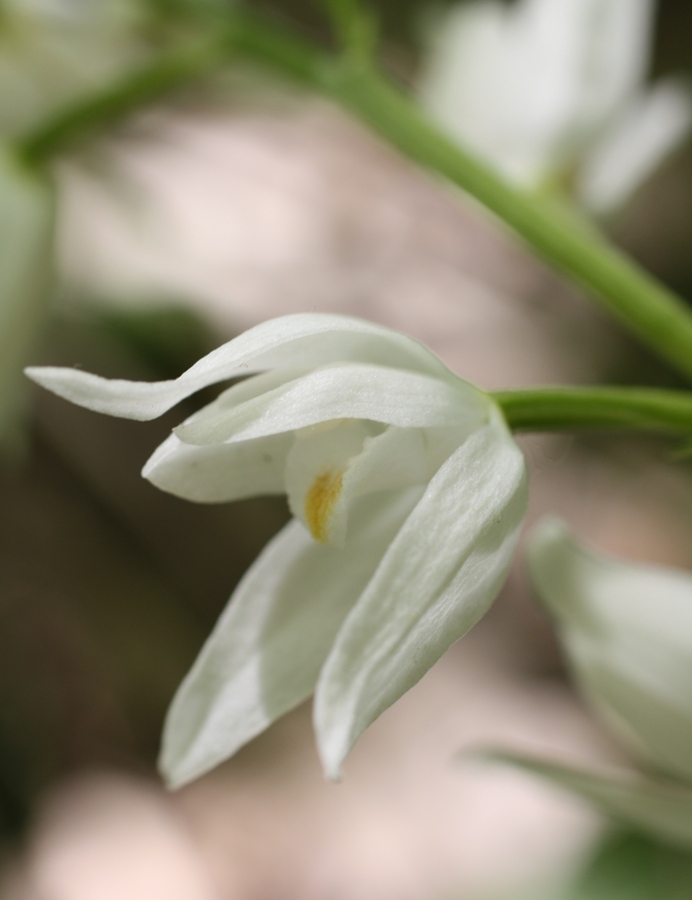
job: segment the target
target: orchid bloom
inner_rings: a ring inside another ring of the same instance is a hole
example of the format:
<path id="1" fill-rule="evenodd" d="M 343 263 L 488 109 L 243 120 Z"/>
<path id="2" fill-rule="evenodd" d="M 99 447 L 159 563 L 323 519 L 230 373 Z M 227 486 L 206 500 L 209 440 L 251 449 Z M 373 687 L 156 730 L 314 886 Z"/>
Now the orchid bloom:
<path id="1" fill-rule="evenodd" d="M 434 354 L 409 337 L 356 318 L 322 314 L 296 314 L 262 323 L 209 354 L 176 380 L 150 384 L 108 380 L 72 369 L 32 368 L 27 375 L 56 393 L 91 410 L 142 420 L 154 418 L 201 388 L 229 378 L 249 375 L 177 427 L 146 464 L 142 474 L 161 489 L 197 502 L 221 502 L 259 494 L 286 494 L 294 518 L 269 544 L 244 577 L 172 703 L 164 729 L 161 768 L 171 785 L 181 785 L 212 768 L 314 692 L 314 720 L 320 755 L 328 777 L 338 779 L 343 760 L 362 731 L 409 688 L 485 613 L 504 581 L 526 507 L 525 461 L 492 399 L 448 370 Z"/>
<path id="2" fill-rule="evenodd" d="M 0 145 L 0 442 L 5 442 L 15 429 L 21 394 L 21 373 L 47 311 L 52 246 L 53 196 L 50 186 L 43 177 L 28 169 L 11 150 Z"/>
<path id="3" fill-rule="evenodd" d="M 553 617 L 572 672 L 586 699 L 640 762 L 640 773 L 611 777 L 524 758 L 515 760 L 596 803 L 614 816 L 681 845 L 692 846 L 692 574 L 656 566 L 628 564 L 598 556 L 577 545 L 561 522 L 548 518 L 534 531 L 529 550 L 529 569 L 537 594 Z"/>
<path id="4" fill-rule="evenodd" d="M 145 7 L 136 0 L 3 0 L 1 5 L 2 25 L 0 32 L 0 90 L 3 100 L 0 110 L 0 133 L 7 137 L 21 134 L 34 126 L 43 116 L 93 90 L 95 86 L 106 83 L 126 70 L 144 56 L 144 46 L 137 36 L 137 26 L 144 16 Z"/>
<path id="5" fill-rule="evenodd" d="M 441 126 L 497 168 L 505 176 L 530 190 L 555 183 L 569 186 L 579 201 L 595 214 L 606 214 L 620 206 L 686 136 L 692 123 L 692 104 L 688 90 L 674 79 L 662 79 L 650 90 L 642 85 L 648 67 L 654 0 L 520 0 L 511 6 L 497 0 L 480 0 L 455 7 L 441 18 L 431 36 L 430 52 L 421 72 L 420 99 Z"/>

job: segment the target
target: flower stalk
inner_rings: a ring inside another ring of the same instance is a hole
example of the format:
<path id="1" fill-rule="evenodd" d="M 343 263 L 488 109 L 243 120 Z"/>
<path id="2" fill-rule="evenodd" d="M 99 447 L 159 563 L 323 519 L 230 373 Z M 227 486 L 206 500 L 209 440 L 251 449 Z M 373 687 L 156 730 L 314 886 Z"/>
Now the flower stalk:
<path id="1" fill-rule="evenodd" d="M 81 104 L 72 106 L 20 141 L 20 149 L 26 159 L 40 165 L 86 134 L 116 122 L 129 112 L 198 77 L 203 77 L 235 55 L 265 65 L 335 100 L 409 158 L 461 188 L 496 215 L 544 259 L 589 292 L 612 315 L 637 338 L 688 377 L 692 377 L 692 315 L 686 303 L 604 239 L 596 229 L 547 200 L 511 186 L 484 163 L 443 135 L 393 83 L 361 59 L 356 66 L 351 56 L 329 54 L 244 8 L 231 11 L 224 26 L 191 48 L 174 51 Z"/>
<path id="2" fill-rule="evenodd" d="M 553 387 L 495 392 L 492 397 L 500 407 L 511 430 L 517 432 L 602 429 L 607 430 L 630 430 L 678 435 L 692 435 L 692 393 L 668 390 L 619 387 L 592 387 L 586 388 Z"/>

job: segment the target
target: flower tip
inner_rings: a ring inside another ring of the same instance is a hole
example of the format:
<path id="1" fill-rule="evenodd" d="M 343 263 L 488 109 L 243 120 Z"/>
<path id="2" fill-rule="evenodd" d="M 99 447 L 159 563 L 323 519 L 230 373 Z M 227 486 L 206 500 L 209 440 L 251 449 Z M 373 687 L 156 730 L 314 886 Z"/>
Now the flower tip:
<path id="1" fill-rule="evenodd" d="M 337 756 L 334 752 L 330 752 L 330 748 L 322 746 L 318 737 L 318 750 L 323 769 L 325 779 L 330 782 L 337 784 L 343 782 L 343 763 L 347 753 L 340 752 Z"/>
<path id="2" fill-rule="evenodd" d="M 341 766 L 335 768 L 325 769 L 324 771 L 325 777 L 328 781 L 334 784 L 339 784 L 343 782 L 343 774 Z"/>
<path id="3" fill-rule="evenodd" d="M 30 366 L 24 368 L 24 374 L 31 380 L 39 384 L 43 385 L 45 381 L 43 374 L 46 370 L 46 367 Z"/>
<path id="4" fill-rule="evenodd" d="M 200 773 L 186 771 L 184 767 L 180 765 L 180 761 L 171 761 L 170 756 L 165 747 L 161 751 L 157 763 L 157 769 L 166 788 L 171 791 L 177 790 L 185 786 L 196 778 Z"/>
<path id="5" fill-rule="evenodd" d="M 78 401 L 74 399 L 72 393 L 69 389 L 73 371 L 67 368 L 47 366 L 31 366 L 24 368 L 25 376 L 40 386 L 61 397 L 68 400 Z M 80 377 L 84 373 L 79 373 Z"/>

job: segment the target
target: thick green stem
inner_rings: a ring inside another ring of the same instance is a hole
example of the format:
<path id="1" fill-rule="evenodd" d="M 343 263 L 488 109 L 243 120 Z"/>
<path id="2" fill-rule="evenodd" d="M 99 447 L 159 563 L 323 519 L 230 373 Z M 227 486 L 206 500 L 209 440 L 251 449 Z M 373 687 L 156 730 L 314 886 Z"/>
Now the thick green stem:
<path id="1" fill-rule="evenodd" d="M 75 106 L 23 140 L 20 150 L 33 162 L 44 161 L 82 133 L 103 127 L 126 113 L 191 78 L 206 73 L 235 53 L 274 69 L 329 96 L 367 124 L 408 157 L 463 189 L 503 220 L 540 255 L 587 290 L 632 333 L 685 374 L 692 378 L 692 314 L 684 302 L 609 244 L 593 229 L 557 208 L 504 182 L 494 171 L 439 132 L 407 97 L 381 75 L 365 65 L 327 54 L 283 29 L 278 29 L 250 12 L 239 10 L 230 15 L 227 28 L 217 30 L 213 38 L 193 50 L 172 55 L 79 106 Z"/>
<path id="2" fill-rule="evenodd" d="M 501 408 L 510 428 L 515 432 L 600 429 L 611 430 L 635 430 L 692 436 L 692 393 L 664 390 L 614 387 L 570 388 L 565 387 L 498 392 L 491 395 Z"/>
<path id="3" fill-rule="evenodd" d="M 626 256 L 608 244 L 595 229 L 585 226 L 577 216 L 567 215 L 557 207 L 510 185 L 484 164 L 441 133 L 412 102 L 380 74 L 365 68 L 350 67 L 268 27 L 254 19 L 239 20 L 237 49 L 286 73 L 285 58 L 290 43 L 292 73 L 328 94 L 410 158 L 462 188 L 499 217 L 544 258 L 590 292 L 612 314 L 637 337 L 688 376 L 692 378 L 692 312 L 684 302 Z"/>

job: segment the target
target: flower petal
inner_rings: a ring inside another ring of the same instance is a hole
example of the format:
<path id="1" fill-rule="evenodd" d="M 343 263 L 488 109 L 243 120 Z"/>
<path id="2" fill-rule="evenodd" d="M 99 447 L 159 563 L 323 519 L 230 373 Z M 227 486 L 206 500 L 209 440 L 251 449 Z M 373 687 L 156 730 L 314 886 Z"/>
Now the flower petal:
<path id="1" fill-rule="evenodd" d="M 152 420 L 195 392 L 214 383 L 267 369 L 300 366 L 308 368 L 340 361 L 371 362 L 434 375 L 443 378 L 454 377 L 437 357 L 415 340 L 392 330 L 355 318 L 335 315 L 301 313 L 278 318 L 262 323 L 208 354 L 175 380 L 150 383 L 106 379 L 74 369 L 50 367 L 33 367 L 26 370 L 27 375 L 42 386 L 72 402 L 98 412 L 139 420 Z"/>
<path id="2" fill-rule="evenodd" d="M 315 544 L 300 523 L 292 522 L 268 545 L 241 582 L 172 703 L 165 725 L 160 766 L 170 785 L 182 785 L 226 759 L 280 716 L 309 696 L 341 622 L 372 575 L 386 547 L 420 496 L 420 489 L 400 493 L 387 504 L 367 498 L 358 513 L 353 539 L 340 551 Z"/>
<path id="3" fill-rule="evenodd" d="M 543 176 L 551 161 L 549 157 L 556 129 L 562 128 L 567 101 L 565 81 L 562 48 L 553 29 L 545 42 L 543 28 L 535 29 L 535 20 L 542 17 L 535 4 L 516 4 L 510 7 L 497 1 L 453 5 L 430 34 L 430 49 L 423 67 L 420 92 L 422 101 L 436 121 L 453 136 L 496 166 L 506 176 L 523 184 L 533 184 Z"/>
<path id="4" fill-rule="evenodd" d="M 470 436 L 454 454 L 443 464 L 383 558 L 375 574 L 342 627 L 318 680 L 315 701 L 315 723 L 321 757 L 328 777 L 338 778 L 343 760 L 358 736 L 373 720 L 419 680 L 441 655 L 484 614 L 504 581 L 526 506 L 526 480 L 523 456 L 494 409 L 491 422 Z"/>
<path id="5" fill-rule="evenodd" d="M 529 548 L 529 567 L 532 581 L 541 600 L 557 620 L 559 633 L 578 683 L 599 713 L 638 752 L 657 766 L 686 779 L 692 779 L 692 701 L 689 690 L 692 683 L 692 577 L 688 573 L 660 567 L 624 563 L 596 556 L 575 544 L 562 522 L 548 518 L 535 529 Z"/>
<path id="6" fill-rule="evenodd" d="M 369 420 L 402 427 L 451 426 L 467 425 L 472 428 L 482 424 L 487 414 L 487 401 L 484 395 L 471 385 L 457 378 L 450 382 L 424 375 L 375 365 L 348 364 L 322 368 L 243 403 L 232 404 L 233 396 L 230 390 L 174 430 L 180 439 L 189 443 L 202 444 L 251 439 L 307 427 L 331 420 L 348 418 Z"/>
<path id="7" fill-rule="evenodd" d="M 200 446 L 185 444 L 173 434 L 155 451 L 142 470 L 142 475 L 158 488 L 185 499 L 205 503 L 225 502 L 255 496 L 285 493 L 284 476 L 287 456 L 293 440 L 291 434 L 280 434 L 255 440 L 235 443 Z"/>
<path id="8" fill-rule="evenodd" d="M 610 118 L 631 97 L 642 80 L 647 64 L 653 6 L 652 0 L 526 0 L 509 5 L 489 0 L 453 6 L 432 35 L 430 57 L 423 69 L 421 97 L 439 123 L 514 180 L 531 187 L 573 162 Z"/>
<path id="9" fill-rule="evenodd" d="M 395 490 L 418 484 L 426 484 L 444 461 L 469 436 L 469 430 L 463 427 L 430 429 L 389 427 L 385 429 L 361 420 L 340 420 L 300 431 L 288 456 L 286 471 L 286 487 L 291 511 L 311 532 L 316 540 L 331 546 L 342 546 L 346 538 L 349 513 L 355 500 L 370 493 Z"/>
<path id="10" fill-rule="evenodd" d="M 602 121 L 607 122 L 609 115 L 635 95 L 642 85 L 649 67 L 656 5 L 654 0 L 587 0 L 591 7 L 588 11 L 592 31 L 591 40 L 592 52 L 586 62 L 592 65 L 584 73 L 584 81 L 589 87 L 589 104 L 601 109 Z M 584 5 L 585 0 L 572 0 L 578 4 Z"/>
<path id="11" fill-rule="evenodd" d="M 490 758 L 515 765 L 544 777 L 591 802 L 607 814 L 623 823 L 640 829 L 671 843 L 685 847 L 692 847 L 692 788 L 679 782 L 652 777 L 636 776 L 622 771 L 609 775 L 591 773 L 570 767 L 518 754 L 503 753 L 491 753 Z"/>
<path id="12" fill-rule="evenodd" d="M 584 205 L 596 213 L 605 213 L 613 210 L 624 203 L 666 157 L 688 135 L 692 121 L 692 99 L 688 90 L 671 78 L 660 82 L 647 93 L 631 103 L 630 107 L 593 149 L 582 168 L 577 186 L 578 193 Z"/>

